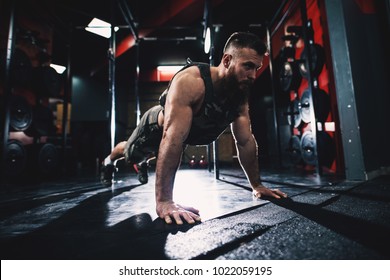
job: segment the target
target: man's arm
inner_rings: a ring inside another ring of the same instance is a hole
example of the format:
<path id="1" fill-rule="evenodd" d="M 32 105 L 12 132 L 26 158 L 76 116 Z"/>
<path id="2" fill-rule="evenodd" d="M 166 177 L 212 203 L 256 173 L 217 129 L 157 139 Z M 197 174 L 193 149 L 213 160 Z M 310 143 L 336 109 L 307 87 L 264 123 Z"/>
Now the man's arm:
<path id="1" fill-rule="evenodd" d="M 164 111 L 164 126 L 162 139 L 160 145 L 156 169 L 156 210 L 159 217 L 163 219 L 169 224 L 174 220 L 178 224 L 182 224 L 184 220 L 189 223 L 193 223 L 200 220 L 197 209 L 190 207 L 184 207 L 173 202 L 173 189 L 175 176 L 181 160 L 183 144 L 189 133 L 192 120 L 194 104 L 198 95 L 199 89 L 197 80 L 185 75 L 178 75 L 175 80 L 171 85 L 167 98 Z"/>
<path id="2" fill-rule="evenodd" d="M 260 178 L 257 150 L 257 144 L 255 139 L 251 131 L 251 127 L 250 122 L 248 104 L 242 107 L 240 116 L 233 122 L 231 126 L 233 135 L 235 139 L 238 157 L 240 163 L 253 190 L 254 197 L 260 198 L 262 196 L 268 196 L 276 198 L 287 197 L 287 195 L 277 189 L 269 189 L 262 185 Z"/>

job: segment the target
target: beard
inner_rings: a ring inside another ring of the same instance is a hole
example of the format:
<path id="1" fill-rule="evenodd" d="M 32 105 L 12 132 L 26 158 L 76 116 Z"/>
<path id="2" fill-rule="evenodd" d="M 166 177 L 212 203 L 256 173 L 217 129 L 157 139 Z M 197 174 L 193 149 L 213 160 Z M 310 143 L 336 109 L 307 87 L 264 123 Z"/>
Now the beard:
<path id="1" fill-rule="evenodd" d="M 249 96 L 250 96 L 253 84 L 253 81 L 250 80 L 238 81 L 237 78 L 233 75 L 227 77 L 226 82 L 226 90 L 231 93 L 230 94 L 230 98 L 231 104 L 237 104 L 241 105 L 245 104 L 248 100 Z"/>

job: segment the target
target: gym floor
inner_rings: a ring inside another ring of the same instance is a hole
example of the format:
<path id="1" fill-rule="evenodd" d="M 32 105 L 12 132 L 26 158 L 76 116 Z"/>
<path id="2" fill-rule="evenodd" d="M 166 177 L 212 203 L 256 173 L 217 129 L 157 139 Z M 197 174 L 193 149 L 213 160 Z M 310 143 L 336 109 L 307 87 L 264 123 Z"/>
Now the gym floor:
<path id="1" fill-rule="evenodd" d="M 276 187 L 289 194 L 289 198 L 281 200 L 258 200 L 253 198 L 240 168 L 221 169 L 219 180 L 214 179 L 214 174 L 204 170 L 184 169 L 178 171 L 175 188 L 175 201 L 181 204 L 199 208 L 203 222 L 193 225 L 167 225 L 157 217 L 154 208 L 154 174 L 153 169 L 148 184 L 140 185 L 134 173 L 120 173 L 110 188 L 101 186 L 97 176 L 71 178 L 27 185 L 17 185 L 7 184 L 1 188 L 0 213 L 0 237 L 1 259 L 90 259 L 94 260 L 103 259 L 177 259 L 216 259 L 223 260 L 256 259 L 286 260 L 315 259 L 327 260 L 344 259 L 390 259 L 390 176 L 384 176 L 365 182 L 352 182 L 326 176 L 321 176 L 293 171 L 282 171 L 262 170 L 262 179 L 267 187 Z"/>

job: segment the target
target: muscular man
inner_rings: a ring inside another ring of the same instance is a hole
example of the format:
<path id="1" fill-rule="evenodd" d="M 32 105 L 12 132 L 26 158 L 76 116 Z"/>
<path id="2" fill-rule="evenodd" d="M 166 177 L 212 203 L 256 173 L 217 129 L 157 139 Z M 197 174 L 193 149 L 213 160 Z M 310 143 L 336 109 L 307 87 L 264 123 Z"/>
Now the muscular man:
<path id="1" fill-rule="evenodd" d="M 157 156 L 155 189 L 156 211 L 159 217 L 169 224 L 174 221 L 178 224 L 186 223 L 194 223 L 200 220 L 199 211 L 195 208 L 178 205 L 173 200 L 173 191 L 175 175 L 180 164 L 183 148 L 187 145 L 205 145 L 213 142 L 230 125 L 235 140 L 239 161 L 253 190 L 253 195 L 258 198 L 265 196 L 277 198 L 288 196 L 277 189 L 269 189 L 262 185 L 259 173 L 257 153 L 257 144 L 251 132 L 248 104 L 248 95 L 255 80 L 257 71 L 261 68 L 264 55 L 266 51 L 266 46 L 255 34 L 244 32 L 237 32 L 232 34 L 226 42 L 220 64 L 215 68 L 203 63 L 189 63 L 173 77 L 167 89 L 160 98 L 160 104 L 148 110 L 143 116 L 140 123 L 130 137 L 128 141 L 119 143 L 105 160 L 102 169 L 102 182 L 110 184 L 115 170 L 115 163 L 118 159 L 125 158 L 128 163 L 132 163 L 139 174 L 140 183 L 147 183 L 147 163 L 149 158 Z"/>

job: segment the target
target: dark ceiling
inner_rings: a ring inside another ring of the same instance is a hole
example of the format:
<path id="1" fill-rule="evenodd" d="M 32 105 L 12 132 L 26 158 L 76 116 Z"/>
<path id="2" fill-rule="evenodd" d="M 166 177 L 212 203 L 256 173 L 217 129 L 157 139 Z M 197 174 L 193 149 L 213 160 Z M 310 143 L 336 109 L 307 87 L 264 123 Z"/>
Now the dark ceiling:
<path id="1" fill-rule="evenodd" d="M 99 75 L 107 76 L 107 56 L 110 40 L 85 31 L 84 27 L 95 17 L 108 22 L 113 22 L 120 28 L 116 35 L 117 56 L 116 61 L 116 72 L 119 78 L 135 71 L 136 48 L 134 46 L 134 34 L 140 38 L 138 52 L 140 69 L 150 69 L 162 64 L 184 63 L 188 56 L 193 60 L 207 61 L 209 57 L 203 52 L 203 41 L 205 1 L 201 0 L 68 0 L 19 0 L 16 9 L 17 13 L 25 13 L 49 24 L 53 30 L 53 61 L 62 64 L 66 64 L 67 56 L 67 46 L 70 41 L 72 58 L 71 63 L 73 72 L 78 74 Z M 217 31 L 214 37 L 214 43 L 216 51 L 214 56 L 216 64 L 220 56 L 220 50 L 228 35 L 234 31 L 247 30 L 257 33 L 264 38 L 266 25 L 275 15 L 283 0 L 210 0 L 209 18 Z"/>

